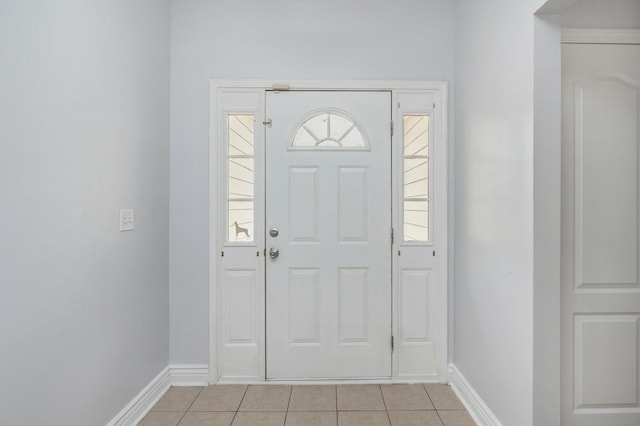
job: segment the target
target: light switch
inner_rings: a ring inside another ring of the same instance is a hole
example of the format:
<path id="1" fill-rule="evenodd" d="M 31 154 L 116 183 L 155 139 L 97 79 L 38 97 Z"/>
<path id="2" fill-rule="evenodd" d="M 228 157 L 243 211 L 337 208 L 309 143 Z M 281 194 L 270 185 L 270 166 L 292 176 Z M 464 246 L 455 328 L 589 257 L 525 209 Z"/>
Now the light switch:
<path id="1" fill-rule="evenodd" d="M 120 231 L 129 231 L 134 229 L 134 209 L 120 209 Z"/>

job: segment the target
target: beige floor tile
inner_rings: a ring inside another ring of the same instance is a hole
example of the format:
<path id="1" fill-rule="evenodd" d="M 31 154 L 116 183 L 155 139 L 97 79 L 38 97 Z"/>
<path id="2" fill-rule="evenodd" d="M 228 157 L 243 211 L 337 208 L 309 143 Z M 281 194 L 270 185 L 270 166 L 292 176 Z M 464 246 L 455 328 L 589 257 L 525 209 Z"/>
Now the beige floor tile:
<path id="1" fill-rule="evenodd" d="M 425 388 L 436 409 L 443 409 L 464 410 L 465 408 L 448 385 L 440 384 L 424 384 Z"/>
<path id="2" fill-rule="evenodd" d="M 309 385 L 307 386 L 293 386 L 289 406 L 289 411 L 336 411 L 336 387 L 332 385 Z"/>
<path id="3" fill-rule="evenodd" d="M 285 426 L 337 426 L 337 416 L 335 411 L 332 412 L 326 411 L 324 412 L 288 412 L 286 419 Z"/>
<path id="4" fill-rule="evenodd" d="M 391 426 L 442 426 L 443 424 L 436 411 L 390 411 L 388 412 L 391 423 Z"/>
<path id="5" fill-rule="evenodd" d="M 184 414 L 184 412 L 149 412 L 138 424 L 138 426 L 176 426 Z"/>
<path id="6" fill-rule="evenodd" d="M 345 411 L 385 410 L 385 407 L 379 385 L 337 385 L 337 400 L 338 410 Z"/>
<path id="7" fill-rule="evenodd" d="M 179 426 L 230 426 L 235 414 L 234 412 L 187 412 L 179 424 Z"/>
<path id="8" fill-rule="evenodd" d="M 231 426 L 284 426 L 286 412 L 238 412 Z"/>
<path id="9" fill-rule="evenodd" d="M 202 389 L 202 387 L 171 387 L 161 398 L 152 409 L 152 411 L 187 411 Z"/>
<path id="10" fill-rule="evenodd" d="M 454 411 L 438 411 L 438 413 L 442 419 L 445 426 L 476 426 L 476 424 L 466 410 L 458 410 Z"/>
<path id="11" fill-rule="evenodd" d="M 257 385 L 248 387 L 239 410 L 242 411 L 287 411 L 291 390 L 291 386 L 279 385 Z"/>
<path id="12" fill-rule="evenodd" d="M 338 426 L 389 426 L 389 422 L 387 414 L 385 411 L 342 411 L 338 413 Z"/>
<path id="13" fill-rule="evenodd" d="M 189 411 L 236 411 L 238 408 L 247 389 L 247 385 L 211 385 L 203 389 L 193 403 Z"/>
<path id="14" fill-rule="evenodd" d="M 433 405 L 430 400 L 424 387 L 419 384 L 393 384 L 389 385 L 380 385 L 387 410 L 430 410 L 434 409 Z"/>

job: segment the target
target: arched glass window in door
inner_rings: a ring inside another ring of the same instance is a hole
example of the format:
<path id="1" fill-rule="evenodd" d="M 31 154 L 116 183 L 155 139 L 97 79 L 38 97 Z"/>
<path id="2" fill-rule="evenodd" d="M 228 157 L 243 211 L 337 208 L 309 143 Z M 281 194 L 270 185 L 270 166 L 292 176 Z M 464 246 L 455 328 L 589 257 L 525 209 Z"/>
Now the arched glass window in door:
<path id="1" fill-rule="evenodd" d="M 368 145 L 361 130 L 355 121 L 345 113 L 333 111 L 323 111 L 314 114 L 303 122 L 298 128 L 292 141 L 291 147 L 295 149 L 345 149 L 349 150 L 358 149 L 368 149 Z"/>

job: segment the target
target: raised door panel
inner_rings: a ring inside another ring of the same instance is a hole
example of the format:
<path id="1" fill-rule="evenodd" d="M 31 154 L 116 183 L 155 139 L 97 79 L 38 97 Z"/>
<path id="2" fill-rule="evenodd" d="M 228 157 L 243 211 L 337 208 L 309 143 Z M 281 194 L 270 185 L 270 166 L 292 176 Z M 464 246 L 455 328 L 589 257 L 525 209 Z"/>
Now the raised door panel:
<path id="1" fill-rule="evenodd" d="M 639 314 L 622 315 L 594 314 L 592 315 L 575 315 L 575 341 L 574 408 L 576 413 L 611 413 L 640 412 L 639 397 L 639 367 L 640 343 Z"/>
<path id="2" fill-rule="evenodd" d="M 368 268 L 339 268 L 339 319 L 338 323 L 339 335 L 339 343 L 343 345 L 356 344 L 363 344 L 368 342 L 369 330 L 369 317 L 371 313 L 369 309 L 368 278 Z"/>
<path id="3" fill-rule="evenodd" d="M 290 345 L 308 345 L 315 346 L 319 345 L 320 329 L 320 323 L 319 319 L 320 311 L 320 270 L 316 268 L 303 269 L 301 268 L 292 268 L 289 272 L 289 294 L 287 306 L 288 312 L 288 327 L 289 341 Z"/>
<path id="4" fill-rule="evenodd" d="M 398 377 L 437 376 L 437 362 L 436 345 L 433 339 L 434 329 L 434 317 L 432 287 L 432 271 L 428 269 L 407 269 L 400 270 L 400 277 L 398 289 L 399 302 L 398 307 L 399 312 L 398 337 L 396 344 L 398 359 Z"/>
<path id="5" fill-rule="evenodd" d="M 367 193 L 369 189 L 368 182 L 368 169 L 365 167 L 339 167 L 338 172 L 338 186 L 337 191 L 339 195 L 338 206 L 338 233 L 340 242 L 366 242 L 368 238 L 368 206 Z"/>
<path id="6" fill-rule="evenodd" d="M 260 365 L 253 361 L 260 351 L 260 336 L 258 315 L 261 310 L 256 303 L 259 297 L 258 277 L 257 270 L 245 269 L 224 269 L 220 286 L 220 311 L 219 319 L 220 325 L 219 378 L 223 380 L 245 380 L 254 379 L 261 376 Z"/>
<path id="7" fill-rule="evenodd" d="M 318 230 L 318 211 L 319 207 L 318 192 L 318 167 L 291 167 L 289 174 L 289 195 L 288 199 L 289 205 L 289 225 L 288 229 L 290 237 L 290 241 L 294 243 L 311 243 L 319 241 Z M 272 198 L 277 198 L 277 191 L 274 190 L 273 194 L 269 194 Z M 277 199 L 272 202 L 282 202 Z"/>
<path id="8" fill-rule="evenodd" d="M 583 290 L 590 289 L 638 288 L 637 272 L 638 266 L 638 171 L 638 92 L 636 88 L 622 81 L 609 79 L 575 87 L 575 150 L 576 262 L 576 288 Z"/>

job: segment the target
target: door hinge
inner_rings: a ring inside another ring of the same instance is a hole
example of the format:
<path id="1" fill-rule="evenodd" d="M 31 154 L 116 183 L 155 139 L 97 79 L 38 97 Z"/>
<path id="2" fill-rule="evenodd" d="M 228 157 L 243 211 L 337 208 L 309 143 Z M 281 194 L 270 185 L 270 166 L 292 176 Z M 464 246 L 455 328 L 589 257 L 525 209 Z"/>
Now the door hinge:
<path id="1" fill-rule="evenodd" d="M 391 349 L 393 352 L 394 348 L 394 338 L 395 337 L 391 336 Z"/>
<path id="2" fill-rule="evenodd" d="M 393 246 L 394 240 L 394 230 L 395 229 L 391 228 L 390 237 L 391 235 L 391 243 Z"/>
<path id="3" fill-rule="evenodd" d="M 392 137 L 394 133 L 394 123 L 392 119 L 390 122 L 390 133 Z"/>
<path id="4" fill-rule="evenodd" d="M 270 127 L 272 126 L 272 121 L 271 119 L 267 119 L 263 121 L 262 120 L 262 124 L 267 126 Z"/>

